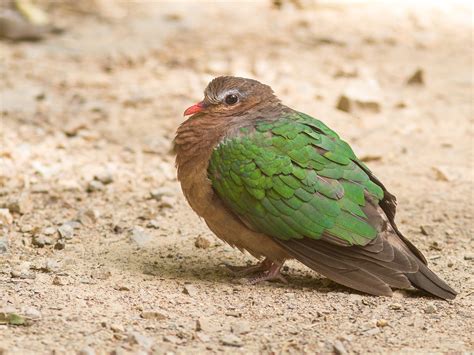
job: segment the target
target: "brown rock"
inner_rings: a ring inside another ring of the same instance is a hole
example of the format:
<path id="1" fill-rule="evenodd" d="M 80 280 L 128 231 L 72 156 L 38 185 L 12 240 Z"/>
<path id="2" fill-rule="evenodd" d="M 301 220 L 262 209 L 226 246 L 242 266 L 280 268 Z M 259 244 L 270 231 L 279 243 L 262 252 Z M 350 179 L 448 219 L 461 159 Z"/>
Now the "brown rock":
<path id="1" fill-rule="evenodd" d="M 198 236 L 195 240 L 195 247 L 196 247 L 200 249 L 205 249 L 209 248 L 211 244 L 209 240 L 201 236 Z"/>
<path id="2" fill-rule="evenodd" d="M 410 85 L 423 85 L 424 83 L 424 71 L 421 69 L 417 69 L 407 80 L 407 84 Z"/>

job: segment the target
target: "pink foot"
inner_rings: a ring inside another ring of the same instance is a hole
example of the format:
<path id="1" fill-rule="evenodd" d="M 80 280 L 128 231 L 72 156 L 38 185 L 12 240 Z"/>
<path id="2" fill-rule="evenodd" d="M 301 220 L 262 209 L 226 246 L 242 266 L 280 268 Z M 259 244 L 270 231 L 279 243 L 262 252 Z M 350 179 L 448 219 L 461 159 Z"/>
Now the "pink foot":
<path id="1" fill-rule="evenodd" d="M 263 281 L 270 281 L 275 280 L 280 281 L 286 284 L 288 282 L 283 275 L 281 275 L 280 271 L 283 265 L 283 263 L 275 262 L 271 262 L 270 266 L 259 274 L 251 278 L 249 278 L 249 283 L 252 284 L 256 284 Z"/>
<path id="2" fill-rule="evenodd" d="M 236 266 L 225 263 L 224 262 L 224 266 L 235 276 L 238 277 L 242 277 L 254 274 L 268 270 L 271 266 L 272 262 L 268 259 L 264 259 L 263 261 L 257 264 L 249 266 Z"/>

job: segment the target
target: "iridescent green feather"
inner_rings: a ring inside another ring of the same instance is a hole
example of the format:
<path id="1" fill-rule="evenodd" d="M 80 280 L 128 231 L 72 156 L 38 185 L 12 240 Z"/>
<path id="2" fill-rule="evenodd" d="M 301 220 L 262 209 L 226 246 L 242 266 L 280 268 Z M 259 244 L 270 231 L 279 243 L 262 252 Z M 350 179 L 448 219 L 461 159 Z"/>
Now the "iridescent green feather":
<path id="1" fill-rule="evenodd" d="M 254 126 L 244 127 L 231 137 L 227 138 L 216 147 L 212 155 L 208 169 L 209 177 L 215 190 L 224 203 L 250 225 L 257 230 L 280 239 L 301 238 L 305 237 L 319 239 L 325 234 L 341 239 L 350 245 L 365 245 L 376 236 L 376 231 L 367 218 L 362 209 L 366 202 L 366 195 L 380 201 L 383 197 L 383 190 L 369 179 L 365 165 L 357 159 L 349 145 L 323 123 L 305 114 L 294 112 L 272 122 L 259 122 Z"/>

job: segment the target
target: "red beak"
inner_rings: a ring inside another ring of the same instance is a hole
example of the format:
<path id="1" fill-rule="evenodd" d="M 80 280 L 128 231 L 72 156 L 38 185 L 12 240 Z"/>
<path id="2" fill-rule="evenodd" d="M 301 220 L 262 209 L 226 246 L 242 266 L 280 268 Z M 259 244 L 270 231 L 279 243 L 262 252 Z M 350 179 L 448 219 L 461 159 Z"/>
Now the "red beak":
<path id="1" fill-rule="evenodd" d="M 201 112 L 205 107 L 204 102 L 200 102 L 196 104 L 191 106 L 184 111 L 184 116 L 186 116 Z"/>

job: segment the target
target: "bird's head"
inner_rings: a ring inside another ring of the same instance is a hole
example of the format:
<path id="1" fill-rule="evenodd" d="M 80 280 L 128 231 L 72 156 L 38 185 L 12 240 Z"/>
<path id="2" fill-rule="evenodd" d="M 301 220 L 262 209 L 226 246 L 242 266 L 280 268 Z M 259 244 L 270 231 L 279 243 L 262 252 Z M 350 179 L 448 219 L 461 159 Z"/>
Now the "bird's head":
<path id="1" fill-rule="evenodd" d="M 279 102 L 270 87 L 252 79 L 229 76 L 222 76 L 214 79 L 209 83 L 204 92 L 204 99 L 200 102 L 188 108 L 184 113 L 185 116 L 200 113 L 204 113 L 219 116 L 235 116 L 240 115 L 260 104 L 268 104 L 274 102 Z"/>

